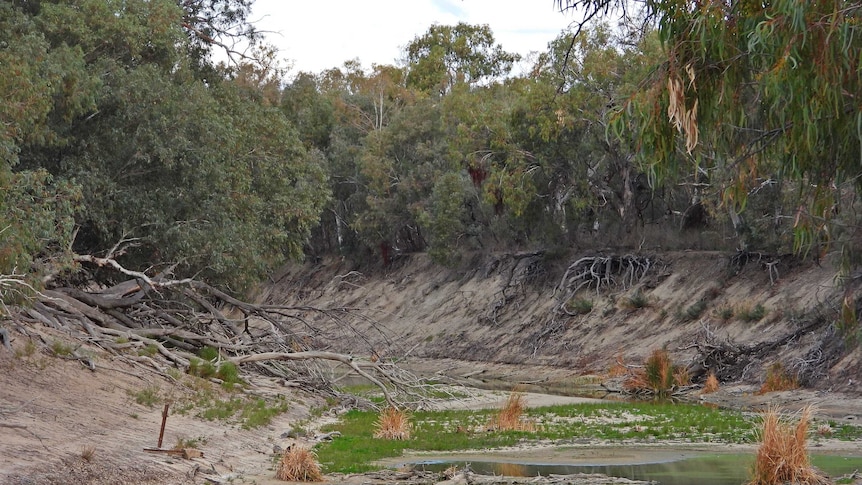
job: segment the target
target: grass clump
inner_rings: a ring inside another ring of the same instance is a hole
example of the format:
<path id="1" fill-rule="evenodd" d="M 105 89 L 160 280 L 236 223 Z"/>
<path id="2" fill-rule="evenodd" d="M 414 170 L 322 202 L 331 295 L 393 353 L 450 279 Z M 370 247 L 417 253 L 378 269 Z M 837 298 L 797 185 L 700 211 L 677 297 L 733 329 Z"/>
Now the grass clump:
<path id="1" fill-rule="evenodd" d="M 703 300 L 699 300 L 685 309 L 682 316 L 684 320 L 689 321 L 695 320 L 701 316 L 705 310 L 707 306 L 707 302 Z"/>
<path id="2" fill-rule="evenodd" d="M 151 386 L 130 394 L 134 397 L 136 403 L 150 408 L 154 407 L 156 403 L 160 400 L 160 388 L 153 386 Z"/>
<path id="3" fill-rule="evenodd" d="M 318 482 L 323 481 L 323 476 L 315 452 L 300 446 L 290 446 L 282 455 L 278 463 L 276 471 L 276 478 L 285 481 Z"/>
<path id="4" fill-rule="evenodd" d="M 523 419 L 524 412 L 526 408 L 523 394 L 519 392 L 511 392 L 502 408 L 498 412 L 489 423 L 488 428 L 499 431 L 527 431 L 531 432 L 536 430 L 535 422 Z"/>
<path id="5" fill-rule="evenodd" d="M 391 440 L 409 440 L 411 433 L 411 425 L 409 421 L 409 417 L 405 411 L 392 407 L 388 407 L 380 413 L 377 424 L 377 428 L 374 434 L 375 438 Z"/>
<path id="6" fill-rule="evenodd" d="M 634 391 L 648 391 L 660 397 L 666 397 L 675 386 L 688 385 L 690 378 L 687 369 L 674 365 L 666 349 L 655 349 L 645 361 L 644 368 L 633 371 L 623 385 L 628 389 Z"/>
<path id="7" fill-rule="evenodd" d="M 708 394 L 713 393 L 719 390 L 719 382 L 717 378 L 713 372 L 710 372 L 707 377 L 705 381 L 704 385 L 701 391 L 702 394 Z"/>
<path id="8" fill-rule="evenodd" d="M 795 376 L 791 376 L 784 368 L 780 362 L 775 362 L 768 368 L 765 380 L 757 394 L 763 394 L 771 392 L 799 389 L 799 381 Z"/>
<path id="9" fill-rule="evenodd" d="M 53 340 L 51 347 L 52 352 L 57 356 L 70 356 L 74 353 L 75 349 L 70 345 L 66 343 L 59 340 Z"/>
<path id="10" fill-rule="evenodd" d="M 80 455 L 83 460 L 87 462 L 91 462 L 95 456 L 96 450 L 95 446 L 89 445 L 84 445 L 81 450 Z"/>
<path id="11" fill-rule="evenodd" d="M 151 343 L 147 345 L 138 351 L 138 355 L 143 356 L 149 357 L 153 357 L 160 352 L 156 345 Z"/>
<path id="12" fill-rule="evenodd" d="M 626 298 L 622 301 L 622 305 L 625 309 L 634 310 L 645 308 L 649 306 L 650 304 L 648 297 L 638 290 L 631 295 Z"/>
<path id="13" fill-rule="evenodd" d="M 802 410 L 798 421 L 795 425 L 782 420 L 777 409 L 771 408 L 764 413 L 759 437 L 761 443 L 756 456 L 753 472 L 753 478 L 749 485 L 777 485 L 786 483 L 816 485 L 831 483 L 828 479 L 811 465 L 806 445 L 808 429 L 811 422 L 811 410 L 809 406 Z"/>
<path id="14" fill-rule="evenodd" d="M 759 304 L 752 306 L 749 304 L 745 304 L 736 309 L 735 314 L 739 320 L 750 323 L 757 322 L 766 316 L 767 311 L 763 305 Z"/>
<path id="15" fill-rule="evenodd" d="M 249 398 L 234 398 L 226 400 L 214 399 L 210 396 L 204 396 L 196 404 L 202 409 L 197 416 L 209 420 L 231 421 L 239 424 L 245 429 L 254 429 L 269 424 L 275 416 L 287 411 L 288 407 L 287 403 L 282 399 L 270 405 L 264 398 L 253 399 Z"/>

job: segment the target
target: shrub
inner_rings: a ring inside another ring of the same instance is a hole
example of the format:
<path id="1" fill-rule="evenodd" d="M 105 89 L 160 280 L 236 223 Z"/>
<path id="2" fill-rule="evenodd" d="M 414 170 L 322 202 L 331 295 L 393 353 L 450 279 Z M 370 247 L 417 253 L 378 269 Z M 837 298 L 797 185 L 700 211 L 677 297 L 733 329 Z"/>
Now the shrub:
<path id="1" fill-rule="evenodd" d="M 214 365 L 211 361 L 194 358 L 191 358 L 189 363 L 188 374 L 196 376 L 205 379 L 213 377 L 216 375 L 217 371 Z"/>
<path id="2" fill-rule="evenodd" d="M 411 431 L 411 427 L 408 415 L 402 410 L 397 409 L 393 407 L 388 407 L 379 415 L 374 436 L 376 438 L 395 440 L 405 440 L 410 439 Z"/>
<path id="3" fill-rule="evenodd" d="M 676 386 L 688 386 L 691 382 L 691 377 L 688 369 L 684 367 L 674 367 L 673 376 L 673 381 Z"/>
<path id="4" fill-rule="evenodd" d="M 276 474 L 276 478 L 280 480 L 287 481 L 318 482 L 323 480 L 323 476 L 315 453 L 311 450 L 298 446 L 290 446 L 282 455 L 277 466 Z"/>
<path id="5" fill-rule="evenodd" d="M 591 312 L 593 308 L 593 303 L 591 300 L 580 298 L 573 298 L 568 301 L 566 305 L 568 311 L 581 315 L 586 314 Z"/>
<path id="6" fill-rule="evenodd" d="M 774 362 L 767 370 L 767 374 L 765 380 L 757 394 L 764 394 L 769 392 L 791 390 L 799 388 L 798 378 L 789 375 L 780 362 Z"/>
<path id="7" fill-rule="evenodd" d="M 761 444 L 757 452 L 753 473 L 753 478 L 749 485 L 775 485 L 787 483 L 815 485 L 826 484 L 830 481 L 817 470 L 811 466 L 806 447 L 807 432 L 811 421 L 811 409 L 807 406 L 802 411 L 798 422 L 794 425 L 781 420 L 778 411 L 774 408 L 767 409 L 763 417 L 763 422 L 760 437 Z"/>
<path id="8" fill-rule="evenodd" d="M 82 459 L 87 462 L 91 462 L 95 456 L 96 448 L 91 445 L 86 445 L 82 447 L 80 455 Z"/>

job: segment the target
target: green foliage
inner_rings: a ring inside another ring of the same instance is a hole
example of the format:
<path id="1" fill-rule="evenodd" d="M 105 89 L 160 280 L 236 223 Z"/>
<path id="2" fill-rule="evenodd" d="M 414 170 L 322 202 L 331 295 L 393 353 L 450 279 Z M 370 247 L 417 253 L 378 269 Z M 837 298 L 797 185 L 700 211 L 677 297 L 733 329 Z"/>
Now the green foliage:
<path id="1" fill-rule="evenodd" d="M 187 373 L 201 378 L 206 379 L 216 376 L 216 367 L 211 361 L 194 358 L 191 358 L 189 362 Z"/>
<path id="2" fill-rule="evenodd" d="M 689 321 L 695 320 L 701 316 L 707 307 L 707 302 L 703 300 L 699 300 L 684 309 L 679 316 L 682 320 Z"/>
<path id="3" fill-rule="evenodd" d="M 81 196 L 79 189 L 72 183 L 57 180 L 44 170 L 9 172 L 0 163 L 0 236 L 4 242 L 0 250 L 0 274 L 7 275 L 17 274 L 26 275 L 35 270 L 46 269 L 58 270 L 70 264 L 68 257 L 63 257 L 71 244 L 74 231 L 74 215 L 80 208 L 79 204 Z M 36 278 L 28 278 L 31 284 L 38 285 Z"/>
<path id="4" fill-rule="evenodd" d="M 253 29 L 242 31 L 249 6 L 244 0 L 177 3 L 171 0 L 82 0 L 78 2 L 45 2 L 25 6 L 3 3 L 0 26 L 5 46 L 0 52 L 0 88 L 9 94 L 0 110 L 4 128 L 0 133 L 0 228 L 12 243 L 0 253 L 0 274 L 16 269 L 28 272 L 34 259 L 45 258 L 64 270 L 63 251 L 99 253 L 132 236 L 136 245 L 125 248 L 122 264 L 135 270 L 177 263 L 176 273 L 198 276 L 238 291 L 249 287 L 286 258 L 301 256 L 303 243 L 327 200 L 321 155 L 306 151 L 292 126 L 268 96 L 280 80 L 266 75 L 266 67 L 243 65 L 227 72 L 204 66 L 209 45 L 200 44 L 202 33 L 254 37 Z M 71 240 L 75 223 L 80 229 L 73 245 Z"/>
<path id="5" fill-rule="evenodd" d="M 476 84 L 486 79 L 503 76 L 510 71 L 514 62 L 519 60 L 520 56 L 505 52 L 499 44 L 495 45 L 493 34 L 487 25 L 470 25 L 462 22 L 454 26 L 432 25 L 424 35 L 418 36 L 408 44 L 405 50 L 408 67 L 407 85 L 429 93 L 445 93 L 451 91 L 458 84 Z"/>
<path id="6" fill-rule="evenodd" d="M 632 294 L 626 297 L 624 302 L 624 306 L 631 309 L 639 309 L 643 308 L 648 307 L 650 303 L 648 297 L 639 290 L 637 290 Z"/>
<path id="7" fill-rule="evenodd" d="M 154 407 L 156 403 L 160 400 L 160 389 L 157 387 L 151 386 L 153 387 L 147 387 L 136 392 L 130 392 L 136 403 L 150 408 Z"/>
<path id="8" fill-rule="evenodd" d="M 767 310 L 760 304 L 752 306 L 748 305 L 744 305 L 738 308 L 735 313 L 737 318 L 745 322 L 755 322 L 759 321 L 767 314 Z"/>
<path id="9" fill-rule="evenodd" d="M 812 2 L 781 0 L 770 2 L 644 2 L 644 17 L 654 20 L 666 57 L 640 91 L 617 109 L 612 129 L 624 138 L 638 140 L 642 149 L 638 152 L 654 178 L 704 183 L 700 195 L 721 203 L 736 218 L 746 209 L 750 196 L 774 182 L 792 184 L 796 203 L 778 213 L 792 221 L 794 250 L 819 257 L 835 241 L 837 208 L 853 198 L 847 196 L 862 186 L 860 155 L 862 148 L 862 121 L 856 95 L 862 90 L 862 73 L 858 65 L 862 53 L 860 11 L 839 0 Z M 561 0 L 562 8 L 584 8 L 600 19 L 610 6 L 626 6 L 621 0 Z M 860 247 L 848 232 L 839 241 L 841 249 Z M 744 216 L 733 222 L 739 230 L 745 223 Z"/>
<path id="10" fill-rule="evenodd" d="M 591 312 L 593 308 L 593 304 L 592 300 L 581 298 L 573 298 L 566 303 L 566 307 L 568 311 L 576 313 L 581 315 L 586 314 Z"/>
<path id="11" fill-rule="evenodd" d="M 139 350 L 138 354 L 142 356 L 152 357 L 159 353 L 158 347 L 154 344 L 149 344 L 143 348 Z"/>
<path id="12" fill-rule="evenodd" d="M 430 231 L 430 246 L 428 252 L 432 259 L 441 263 L 455 263 L 458 259 L 458 245 L 464 235 L 467 217 L 467 200 L 470 189 L 467 181 L 459 174 L 450 172 L 442 175 L 435 184 L 429 202 L 429 212 L 423 213 L 425 217 L 418 220 Z"/>
<path id="13" fill-rule="evenodd" d="M 196 403 L 204 409 L 198 415 L 204 419 L 227 421 L 233 418 L 245 429 L 252 429 L 269 424 L 274 417 L 287 411 L 289 405 L 281 399 L 271 404 L 261 398 L 234 398 L 227 400 L 211 399 L 205 398 Z"/>
<path id="14" fill-rule="evenodd" d="M 71 345 L 65 342 L 59 340 L 55 340 L 52 342 L 51 349 L 55 356 L 69 356 L 73 354 L 75 350 Z"/>

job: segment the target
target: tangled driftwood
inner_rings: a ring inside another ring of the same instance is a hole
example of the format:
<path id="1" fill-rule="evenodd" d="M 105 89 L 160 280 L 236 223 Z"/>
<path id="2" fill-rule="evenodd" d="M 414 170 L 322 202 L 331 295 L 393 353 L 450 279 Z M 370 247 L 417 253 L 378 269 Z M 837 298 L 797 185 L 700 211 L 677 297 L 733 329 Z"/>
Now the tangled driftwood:
<path id="1" fill-rule="evenodd" d="M 311 322 L 312 314 L 337 321 L 340 330 L 353 328 L 348 318 L 360 313 L 358 309 L 256 304 L 240 300 L 206 283 L 192 278 L 174 279 L 166 273 L 152 276 L 124 268 L 114 259 L 82 255 L 74 257 L 81 265 L 94 265 L 112 270 L 128 278 L 122 282 L 108 286 L 89 285 L 83 289 L 64 285 L 38 291 L 20 275 L 3 275 L 2 288 L 7 297 L 12 292 L 27 304 L 7 309 L 7 313 L 16 313 L 18 321 L 28 321 L 61 330 L 71 336 L 104 349 L 122 359 L 151 367 L 165 374 L 170 367 L 187 370 L 203 347 L 217 348 L 223 359 L 258 373 L 281 378 L 287 385 L 325 393 L 334 393 L 331 366 L 345 366 L 347 371 L 360 375 L 381 389 L 389 405 L 399 407 L 425 405 L 434 386 L 404 370 L 391 361 L 381 361 L 371 348 L 356 348 L 364 358 L 326 351 L 326 344 L 332 337 Z M 69 355 L 86 363 L 87 357 L 73 349 Z M 91 360 L 88 366 L 95 371 L 96 367 Z M 152 355 L 139 351 L 150 348 Z"/>

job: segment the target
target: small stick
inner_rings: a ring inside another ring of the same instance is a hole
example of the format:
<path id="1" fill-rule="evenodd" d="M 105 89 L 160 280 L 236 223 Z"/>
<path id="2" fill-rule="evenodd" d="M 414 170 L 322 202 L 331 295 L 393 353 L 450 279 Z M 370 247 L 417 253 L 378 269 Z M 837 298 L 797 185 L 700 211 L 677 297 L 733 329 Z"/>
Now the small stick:
<path id="1" fill-rule="evenodd" d="M 160 431 L 157 448 L 161 449 L 162 447 L 164 433 L 166 421 L 168 415 L 169 403 L 166 402 L 164 406 Z"/>

